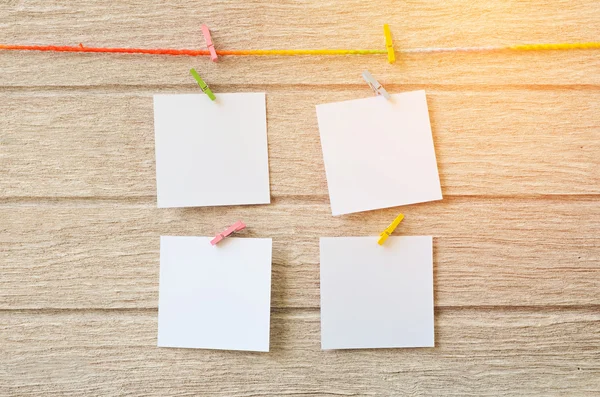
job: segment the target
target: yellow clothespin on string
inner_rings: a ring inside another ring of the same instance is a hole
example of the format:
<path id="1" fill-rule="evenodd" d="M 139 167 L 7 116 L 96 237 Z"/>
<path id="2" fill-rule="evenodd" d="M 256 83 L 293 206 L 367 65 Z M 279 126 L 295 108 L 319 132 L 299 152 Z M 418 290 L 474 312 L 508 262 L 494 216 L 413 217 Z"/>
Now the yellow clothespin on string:
<path id="1" fill-rule="evenodd" d="M 394 231 L 403 219 L 405 215 L 401 214 L 394 219 L 394 220 L 380 235 L 378 242 L 379 245 L 383 245 L 383 244 Z"/>
<path id="2" fill-rule="evenodd" d="M 390 29 L 388 24 L 384 24 L 383 26 L 384 28 L 384 32 L 386 48 L 388 53 L 388 62 L 391 64 L 395 63 L 395 55 L 392 38 Z"/>

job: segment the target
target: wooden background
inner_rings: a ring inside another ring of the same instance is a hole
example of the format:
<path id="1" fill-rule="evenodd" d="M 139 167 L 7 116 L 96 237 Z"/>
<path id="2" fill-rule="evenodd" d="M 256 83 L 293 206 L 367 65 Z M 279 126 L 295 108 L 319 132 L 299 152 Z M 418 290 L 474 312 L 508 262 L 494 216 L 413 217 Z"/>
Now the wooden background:
<path id="1" fill-rule="evenodd" d="M 396 65 L 387 64 L 385 56 L 224 58 L 216 65 L 203 58 L 161 56 L 0 52 L 0 395 L 212 395 L 223 396 L 558 395 L 599 396 L 600 381 L 600 51 L 557 52 L 424 55 L 399 55 Z M 375 236 L 396 216 L 398 208 L 339 217 L 331 217 L 314 105 L 372 95 L 359 74 L 367 68 L 392 92 L 426 89 L 444 196 L 441 202 L 403 207 L 406 218 L 396 234 L 434 236 L 436 348 L 320 352 L 318 236 Z M 316 48 L 383 48 L 382 24 L 389 22 L 398 48 L 600 40 L 600 4 L 597 0 L 501 1 L 258 1 L 90 1 L 0 0 L 0 43 L 141 47 L 205 48 L 199 24 L 208 23 L 218 49 Z M 272 204 L 264 206 L 175 209 L 156 209 L 152 94 L 157 93 L 196 93 L 198 89 L 188 71 L 194 66 L 216 92 L 266 91 Z M 239 218 L 251 226 L 245 236 L 273 237 L 271 350 L 269 354 L 156 348 L 160 234 L 211 235 Z"/>

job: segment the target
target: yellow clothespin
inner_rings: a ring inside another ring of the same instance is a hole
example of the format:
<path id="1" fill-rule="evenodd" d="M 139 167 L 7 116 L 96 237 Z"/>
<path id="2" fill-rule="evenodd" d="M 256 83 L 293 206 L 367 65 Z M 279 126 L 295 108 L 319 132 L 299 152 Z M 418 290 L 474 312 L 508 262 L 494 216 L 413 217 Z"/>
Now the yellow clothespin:
<path id="1" fill-rule="evenodd" d="M 394 219 L 394 220 L 380 235 L 378 242 L 379 245 L 383 245 L 383 244 L 394 231 L 403 219 L 405 215 L 401 214 Z"/>
<path id="2" fill-rule="evenodd" d="M 384 32 L 386 47 L 388 54 L 388 62 L 391 64 L 395 63 L 395 53 L 394 51 L 392 38 L 390 29 L 388 24 L 384 24 L 383 26 L 384 28 Z"/>

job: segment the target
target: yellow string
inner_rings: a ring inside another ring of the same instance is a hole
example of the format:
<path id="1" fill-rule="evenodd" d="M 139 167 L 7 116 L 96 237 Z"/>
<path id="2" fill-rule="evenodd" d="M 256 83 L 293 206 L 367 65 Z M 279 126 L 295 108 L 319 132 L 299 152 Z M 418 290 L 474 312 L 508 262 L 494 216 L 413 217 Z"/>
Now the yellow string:
<path id="1" fill-rule="evenodd" d="M 298 50 L 217 50 L 217 54 L 222 55 L 241 55 L 264 56 L 279 56 L 308 55 L 357 55 L 380 54 L 387 54 L 387 50 L 383 49 L 382 50 L 376 49 L 355 50 L 343 49 L 313 49 L 302 50 Z"/>
<path id="2" fill-rule="evenodd" d="M 508 47 L 509 49 L 519 51 L 551 50 L 560 50 L 583 49 L 600 49 L 600 42 L 587 42 L 585 43 L 567 43 L 545 44 L 526 44 L 516 45 Z"/>
<path id="3" fill-rule="evenodd" d="M 387 49 L 366 49 L 362 50 L 340 49 L 334 49 L 330 50 L 326 49 L 286 50 L 217 50 L 218 55 L 238 55 L 261 56 L 283 56 L 306 55 L 358 55 L 381 54 L 387 54 Z M 523 44 L 504 47 L 504 48 L 516 51 L 560 50 L 587 49 L 600 49 L 600 42 L 588 42 L 586 43 L 566 43 L 544 44 Z M 479 47 L 472 47 L 471 50 L 476 51 Z M 402 53 L 404 51 L 400 50 L 396 52 Z M 502 47 L 498 47 L 500 50 Z"/>

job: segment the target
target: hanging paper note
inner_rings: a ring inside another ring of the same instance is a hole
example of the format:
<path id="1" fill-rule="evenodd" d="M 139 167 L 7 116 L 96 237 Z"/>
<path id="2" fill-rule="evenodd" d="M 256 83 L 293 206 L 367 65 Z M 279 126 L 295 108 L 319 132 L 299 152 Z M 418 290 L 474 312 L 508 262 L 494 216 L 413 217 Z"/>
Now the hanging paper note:
<path id="1" fill-rule="evenodd" d="M 442 195 L 435 154 L 425 92 L 417 91 L 391 95 L 390 102 L 381 96 L 320 105 L 316 107 L 332 213 L 338 215 L 442 199 Z"/>
<path id="2" fill-rule="evenodd" d="M 391 236 L 383 247 L 375 244 L 377 237 L 320 238 L 321 347 L 325 349 L 391 348 L 398 347 L 434 347 L 433 261 L 432 256 L 432 236 L 395 237 Z"/>
<path id="3" fill-rule="evenodd" d="M 230 238 L 215 247 L 210 244 L 211 237 L 185 237 L 163 236 L 161 240 L 158 327 L 158 347 L 169 347 L 259 351 L 269 351 L 271 276 L 272 239 L 244 238 Z"/>
<path id="4" fill-rule="evenodd" d="M 154 107 L 157 195 L 158 207 L 180 207 L 258 204 L 270 203 L 269 174 L 267 143 L 265 93 L 240 93 L 220 94 L 214 103 L 204 94 L 154 95 Z"/>

